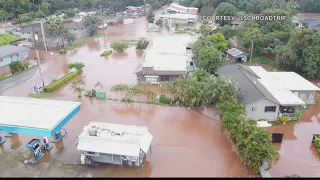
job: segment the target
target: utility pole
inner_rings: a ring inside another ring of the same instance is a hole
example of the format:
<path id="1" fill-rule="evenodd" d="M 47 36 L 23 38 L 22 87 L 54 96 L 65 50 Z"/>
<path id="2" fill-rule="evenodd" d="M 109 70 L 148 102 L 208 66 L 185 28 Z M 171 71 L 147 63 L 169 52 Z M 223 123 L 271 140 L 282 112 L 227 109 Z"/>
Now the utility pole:
<path id="1" fill-rule="evenodd" d="M 34 25 L 32 24 L 33 37 L 35 49 L 36 49 L 37 59 L 38 69 L 39 67 L 39 73 L 41 77 L 42 83 L 42 88 L 43 90 L 45 86 L 42 74 L 40 62 L 39 52 L 37 46 L 36 40 L 39 39 L 35 36 L 34 29 Z"/>
<path id="2" fill-rule="evenodd" d="M 39 21 L 41 28 L 42 33 L 44 44 L 44 46 L 45 48 L 47 52 L 48 50 L 46 41 L 45 36 L 43 25 L 41 20 Z"/>

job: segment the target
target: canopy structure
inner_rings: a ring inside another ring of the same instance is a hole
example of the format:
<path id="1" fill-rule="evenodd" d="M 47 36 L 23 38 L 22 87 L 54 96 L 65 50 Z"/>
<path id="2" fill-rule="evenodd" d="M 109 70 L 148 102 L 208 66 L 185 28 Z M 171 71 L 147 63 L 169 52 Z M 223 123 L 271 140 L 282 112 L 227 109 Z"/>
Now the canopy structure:
<path id="1" fill-rule="evenodd" d="M 14 97 L 0 96 L 0 132 L 16 133 L 21 134 L 26 134 L 36 136 L 42 136 L 51 137 L 70 121 L 70 119 L 76 115 L 80 110 L 80 102 L 74 102 L 51 100 L 47 100 L 30 98 Z"/>

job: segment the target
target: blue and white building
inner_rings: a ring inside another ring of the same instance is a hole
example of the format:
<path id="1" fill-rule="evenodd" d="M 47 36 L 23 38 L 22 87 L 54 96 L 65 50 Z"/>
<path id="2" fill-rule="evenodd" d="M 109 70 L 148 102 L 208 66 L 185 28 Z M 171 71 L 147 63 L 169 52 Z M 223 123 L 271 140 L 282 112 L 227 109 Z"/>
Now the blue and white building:
<path id="1" fill-rule="evenodd" d="M 9 68 L 9 64 L 14 61 L 21 61 L 19 62 L 25 61 L 28 57 L 28 55 L 30 50 L 29 48 L 16 46 L 10 45 L 3 45 L 5 46 L 0 46 L 0 72 L 1 72 L 5 74 L 9 73 L 5 71 L 11 70 Z"/>

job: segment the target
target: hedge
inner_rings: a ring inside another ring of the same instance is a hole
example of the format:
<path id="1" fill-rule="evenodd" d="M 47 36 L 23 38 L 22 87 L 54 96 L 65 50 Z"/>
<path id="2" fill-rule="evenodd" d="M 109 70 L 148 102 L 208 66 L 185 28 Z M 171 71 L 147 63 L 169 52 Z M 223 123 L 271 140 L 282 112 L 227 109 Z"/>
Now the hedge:
<path id="1" fill-rule="evenodd" d="M 69 81 L 74 78 L 82 72 L 82 69 L 80 69 L 75 71 L 71 73 L 70 73 L 58 80 L 50 84 L 44 88 L 44 91 L 47 92 L 52 92 L 59 88 Z"/>
<path id="2" fill-rule="evenodd" d="M 104 57 L 102 56 L 107 56 L 111 54 L 112 54 L 113 51 L 111 50 L 109 50 L 104 52 L 99 56 Z"/>

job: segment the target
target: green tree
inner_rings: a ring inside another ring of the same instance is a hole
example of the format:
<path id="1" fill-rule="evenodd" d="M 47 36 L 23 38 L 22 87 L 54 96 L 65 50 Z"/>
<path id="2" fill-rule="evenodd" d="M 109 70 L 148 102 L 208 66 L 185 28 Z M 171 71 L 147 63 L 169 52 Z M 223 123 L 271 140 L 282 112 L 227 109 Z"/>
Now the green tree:
<path id="1" fill-rule="evenodd" d="M 212 46 L 208 47 L 205 47 L 200 50 L 198 55 L 197 56 L 196 63 L 198 67 L 207 70 L 209 73 L 214 74 L 216 71 L 217 67 L 218 67 L 223 64 L 222 54 L 219 50 Z"/>
<path id="2" fill-rule="evenodd" d="M 234 17 L 236 16 L 238 11 L 237 12 L 236 6 L 235 8 L 232 4 L 228 3 L 222 3 L 216 8 L 215 13 L 216 16 L 220 16 L 227 17 L 227 16 Z M 231 24 L 232 20 L 231 19 L 229 20 L 225 20 L 220 18 L 215 21 L 222 26 L 229 24 Z"/>
<path id="3" fill-rule="evenodd" d="M 316 0 L 297 0 L 297 2 L 299 5 L 299 10 L 302 12 L 319 13 L 320 13 L 320 1 Z"/>
<path id="4" fill-rule="evenodd" d="M 149 41 L 148 40 L 144 38 L 140 38 L 137 43 L 136 48 L 136 49 L 141 50 L 146 49 L 149 44 Z"/>
<path id="5" fill-rule="evenodd" d="M 124 52 L 129 46 L 130 45 L 126 42 L 113 42 L 111 45 L 111 47 L 114 51 L 119 52 Z"/>
<path id="6" fill-rule="evenodd" d="M 150 10 L 151 11 L 148 11 L 146 18 L 148 22 L 149 23 L 153 23 L 154 21 L 154 16 L 155 18 L 154 12 Z"/>
<path id="7" fill-rule="evenodd" d="M 82 97 L 82 92 L 86 91 L 85 90 L 84 86 L 85 84 L 83 80 L 84 79 L 80 79 L 72 81 L 71 86 L 70 84 L 70 89 L 73 90 L 73 94 L 77 94 L 79 98 Z"/>
<path id="8" fill-rule="evenodd" d="M 254 48 L 254 43 L 261 37 L 261 33 L 260 29 L 256 28 L 251 28 L 249 31 L 248 30 L 244 36 L 244 41 L 247 42 L 251 42 L 251 50 L 249 63 L 251 62 Z"/>
<path id="9" fill-rule="evenodd" d="M 222 33 L 226 39 L 228 39 L 236 35 L 237 34 L 237 30 L 231 26 L 230 25 L 226 25 L 218 29 L 218 32 Z"/>
<path id="10" fill-rule="evenodd" d="M 210 39 L 213 43 L 213 46 L 219 50 L 220 51 L 224 53 L 227 49 L 228 48 L 228 44 L 223 34 L 221 33 L 215 33 L 217 34 L 213 34 L 210 38 Z"/>
<path id="11" fill-rule="evenodd" d="M 205 22 L 201 24 L 200 28 L 200 32 L 203 37 L 207 37 L 211 32 L 211 28 L 209 24 Z"/>
<path id="12" fill-rule="evenodd" d="M 9 16 L 8 12 L 4 11 L 6 10 L 1 9 L 0 12 L 0 21 L 6 21 L 8 18 L 8 14 Z"/>
<path id="13" fill-rule="evenodd" d="M 204 37 L 200 37 L 193 45 L 192 50 L 194 54 L 195 52 L 196 56 L 199 56 L 200 53 L 199 53 L 201 49 L 205 48 L 206 47 L 213 47 L 213 42 L 208 38 Z"/>
<path id="14" fill-rule="evenodd" d="M 202 8 L 199 14 L 200 17 L 207 16 L 213 16 L 214 14 L 214 8 L 213 7 L 209 7 L 206 6 L 202 7 Z"/>
<path id="15" fill-rule="evenodd" d="M 98 81 L 94 86 L 94 87 L 97 91 L 98 93 L 99 91 L 99 90 L 103 88 L 103 84 L 102 83 Z"/>
<path id="16" fill-rule="evenodd" d="M 48 20 L 44 23 L 45 27 L 45 30 L 48 35 L 54 38 L 55 37 L 56 37 L 60 38 L 62 45 L 63 48 L 64 46 L 64 34 L 68 31 L 64 28 L 63 24 L 63 20 L 62 22 L 59 18 L 53 18 Z"/>
<path id="17" fill-rule="evenodd" d="M 96 16 L 92 15 L 93 16 L 86 16 L 84 19 L 84 24 L 88 32 L 91 37 L 95 35 L 97 32 L 97 30 L 98 26 L 102 24 L 102 20 Z"/>
<path id="18" fill-rule="evenodd" d="M 40 6 L 40 10 L 45 14 L 48 15 L 52 12 L 50 10 L 51 8 L 51 4 L 47 2 L 41 2 Z"/>
<path id="19" fill-rule="evenodd" d="M 92 1 L 90 0 L 78 0 L 79 6 L 81 8 L 85 9 L 89 9 L 92 5 Z"/>

